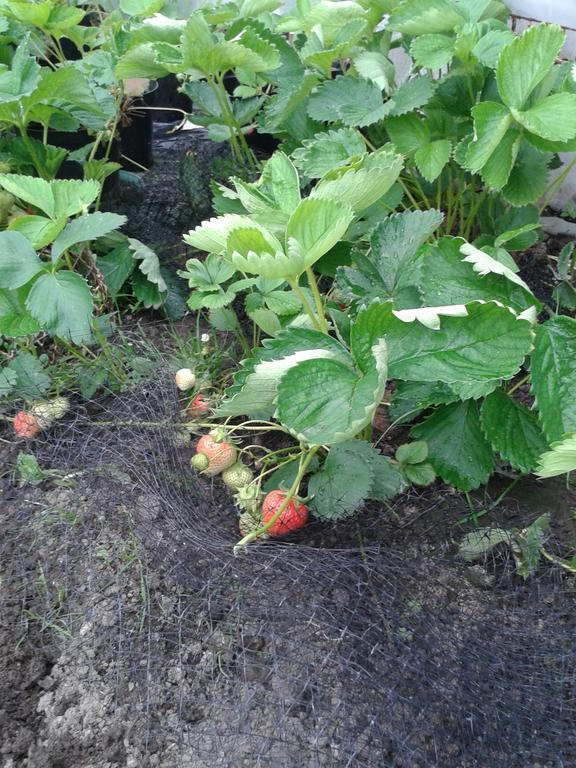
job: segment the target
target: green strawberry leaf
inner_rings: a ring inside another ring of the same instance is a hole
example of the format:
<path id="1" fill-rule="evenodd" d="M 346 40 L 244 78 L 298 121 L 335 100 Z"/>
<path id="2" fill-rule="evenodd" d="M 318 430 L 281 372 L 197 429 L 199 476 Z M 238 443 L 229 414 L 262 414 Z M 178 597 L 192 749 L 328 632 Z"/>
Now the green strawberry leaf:
<path id="1" fill-rule="evenodd" d="M 481 559 L 498 545 L 504 543 L 510 544 L 513 536 L 510 532 L 498 527 L 486 527 L 488 528 L 477 529 L 470 532 L 463 537 L 458 548 L 458 555 L 467 562 L 473 562 Z"/>
<path id="2" fill-rule="evenodd" d="M 552 477 L 571 472 L 576 470 L 576 434 L 571 434 L 566 436 L 563 440 L 552 443 L 549 450 L 542 454 L 539 459 L 535 472 L 538 477 L 545 478 Z"/>
<path id="3" fill-rule="evenodd" d="M 364 210 L 383 197 L 397 180 L 403 165 L 403 158 L 385 147 L 374 152 L 363 155 L 361 159 L 345 167 L 337 168 L 323 176 L 311 193 L 309 199 L 317 198 L 334 201 L 341 206 L 348 206 L 356 213 Z"/>
<path id="4" fill-rule="evenodd" d="M 416 166 L 421 174 L 427 181 L 432 182 L 436 180 L 449 160 L 450 158 L 452 146 L 450 140 L 438 140 L 429 143 L 419 148 L 416 152 L 414 157 Z"/>
<path id="5" fill-rule="evenodd" d="M 483 431 L 495 451 L 516 470 L 526 474 L 533 470 L 539 457 L 547 449 L 547 442 L 539 425 L 536 413 L 514 400 L 500 389 L 496 389 L 485 400 L 481 408 L 481 418 Z"/>
<path id="6" fill-rule="evenodd" d="M 512 548 L 517 571 L 519 575 L 526 579 L 535 574 L 541 557 L 541 551 L 547 533 L 549 528 L 550 518 L 548 514 L 544 514 L 539 517 L 529 526 L 521 531 L 516 533 L 512 542 Z"/>
<path id="7" fill-rule="evenodd" d="M 443 237 L 434 245 L 428 246 L 423 250 L 420 261 L 420 278 L 418 282 L 423 302 L 428 306 L 439 306 L 446 305 L 453 301 L 465 304 L 473 300 L 498 301 L 520 313 L 532 306 L 540 307 L 537 300 L 521 280 L 511 280 L 511 270 L 505 272 L 506 267 L 500 264 L 483 252 L 468 246 L 460 238 Z M 469 248 L 472 256 L 465 256 L 463 247 Z M 476 252 L 484 256 L 475 256 Z"/>
<path id="8" fill-rule="evenodd" d="M 515 39 L 515 35 L 511 30 L 505 29 L 495 29 L 490 31 L 478 40 L 472 51 L 473 56 L 485 66 L 494 69 L 496 66 L 502 49 Z"/>
<path id="9" fill-rule="evenodd" d="M 503 49 L 498 59 L 496 70 L 496 80 L 499 94 L 503 102 L 510 108 L 521 109 L 533 91 L 551 70 L 563 44 L 565 36 L 561 28 L 556 25 L 541 24 L 527 28 L 521 36 L 515 38 Z"/>
<path id="10" fill-rule="evenodd" d="M 6 369 L 16 376 L 16 380 L 14 388 L 18 395 L 24 398 L 38 398 L 47 391 L 50 385 L 50 378 L 45 372 L 42 364 L 36 356 L 26 352 L 19 352 L 10 362 Z"/>
<path id="11" fill-rule="evenodd" d="M 429 460 L 434 469 L 444 482 L 452 485 L 460 491 L 465 492 L 472 490 L 487 482 L 493 470 L 494 460 L 492 449 L 482 433 L 478 407 L 473 400 L 441 406 L 429 417 L 411 431 L 411 436 L 427 442 L 429 450 Z"/>
<path id="12" fill-rule="evenodd" d="M 226 214 L 219 217 L 215 217 L 203 222 L 183 237 L 184 241 L 194 248 L 210 253 L 219 254 L 223 254 L 226 250 L 226 245 L 228 236 L 231 230 L 240 227 L 250 227 L 254 226 L 253 220 L 249 217 L 236 214 Z"/>
<path id="13" fill-rule="evenodd" d="M 244 415 L 256 418 L 269 418 L 273 415 L 279 381 L 285 372 L 304 360 L 312 360 L 327 358 L 338 361 L 345 366 L 351 366 L 351 360 L 345 348 L 337 341 L 320 332 L 303 329 L 288 329 L 279 333 L 275 339 L 264 340 L 263 346 L 255 350 L 253 357 L 244 362 L 235 376 L 233 385 L 226 392 L 226 398 L 217 410 L 217 415 L 223 417 Z"/>
<path id="14" fill-rule="evenodd" d="M 576 136 L 576 94 L 564 93 L 551 94 L 535 104 L 526 111 L 511 109 L 514 118 L 531 133 L 550 141 L 568 141 Z"/>
<path id="15" fill-rule="evenodd" d="M 430 141 L 430 131 L 427 122 L 416 114 L 403 114 L 405 115 L 388 117 L 385 121 L 386 130 L 392 142 L 400 154 L 409 155 L 424 146 Z"/>
<path id="16" fill-rule="evenodd" d="M 343 266 L 337 270 L 337 284 L 339 292 L 354 303 L 365 304 L 376 298 L 393 299 L 397 307 L 402 308 L 403 297 L 407 297 L 408 306 L 413 306 L 414 287 L 420 280 L 420 248 L 442 222 L 443 216 L 439 211 L 432 210 L 424 212 L 417 211 L 392 214 L 375 227 L 370 236 L 370 250 L 368 255 L 357 254 L 354 267 Z"/>
<path id="17" fill-rule="evenodd" d="M 396 91 L 384 105 L 386 115 L 395 116 L 400 116 L 422 107 L 427 104 L 434 93 L 435 87 L 435 82 L 429 75 L 420 75 L 419 76 L 405 81 L 400 85 Z"/>
<path id="18" fill-rule="evenodd" d="M 383 118 L 388 112 L 388 107 L 384 105 L 380 87 L 373 81 L 358 77 L 340 75 L 332 80 L 326 80 L 315 89 L 308 102 L 308 115 L 314 120 L 321 122 L 340 122 L 349 127 L 365 127 L 374 123 Z"/>
<path id="19" fill-rule="evenodd" d="M 120 290 L 135 268 L 135 264 L 127 238 L 120 236 L 119 240 L 113 239 L 110 240 L 110 245 L 115 246 L 101 254 L 99 252 L 96 259 L 97 266 L 102 276 L 109 294 L 113 297 L 118 294 Z"/>
<path id="20" fill-rule="evenodd" d="M 161 294 L 167 291 L 167 285 L 161 273 L 160 264 L 158 257 L 154 251 L 138 240 L 134 238 L 128 238 L 129 246 L 133 253 L 133 257 L 137 263 L 138 270 L 144 275 L 148 282 L 152 283 Z"/>
<path id="21" fill-rule="evenodd" d="M 457 401 L 459 398 L 449 385 L 443 383 L 396 381 L 391 403 L 389 409 L 390 416 L 394 423 L 404 423 L 414 421 L 415 417 L 424 410 L 434 405 L 448 404 Z"/>
<path id="22" fill-rule="evenodd" d="M 310 510 L 314 517 L 326 520 L 337 520 L 345 518 L 354 513 L 369 496 L 374 480 L 374 471 L 370 459 L 374 450 L 370 444 L 362 441 L 350 440 L 332 447 L 321 470 L 310 477 L 308 487 L 308 493 L 313 496 L 310 503 Z"/>
<path id="23" fill-rule="evenodd" d="M 112 213 L 95 212 L 80 217 L 68 223 L 55 240 L 52 246 L 52 261 L 56 261 L 62 253 L 70 247 L 79 243 L 90 241 L 107 234 L 123 225 L 128 220 L 125 216 Z"/>
<path id="24" fill-rule="evenodd" d="M 426 35 L 447 32 L 451 32 L 465 23 L 466 19 L 450 0 L 404 0 L 391 12 L 388 24 L 388 29 L 408 35 Z"/>
<path id="25" fill-rule="evenodd" d="M 576 320 L 565 316 L 551 318 L 537 328 L 534 349 L 531 359 L 531 389 L 535 397 L 545 435 L 551 441 L 561 440 L 566 434 L 576 432 Z"/>
<path id="26" fill-rule="evenodd" d="M 55 221 L 42 215 L 24 215 L 18 217 L 10 222 L 9 229 L 11 231 L 18 232 L 26 238 L 35 250 L 39 250 L 46 247 L 50 243 L 57 237 L 64 227 L 66 223 L 66 217 Z"/>
<path id="27" fill-rule="evenodd" d="M 26 284 L 46 267 L 36 254 L 29 241 L 21 233 L 9 231 L 0 232 L 0 288 L 15 289 Z"/>
<path id="28" fill-rule="evenodd" d="M 18 291 L 12 291 L 5 289 L 0 289 L 0 335 L 10 338 L 15 338 L 33 335 L 40 330 L 40 326 L 25 308 L 25 296 L 27 292 L 28 288 L 24 288 Z"/>
<path id="29" fill-rule="evenodd" d="M 304 139 L 301 147 L 294 151 L 292 155 L 294 162 L 303 173 L 311 178 L 319 178 L 333 169 L 348 164 L 350 160 L 365 153 L 366 147 L 362 136 L 359 131 L 349 128 L 338 129 L 317 134 L 311 139 Z"/>
<path id="30" fill-rule="evenodd" d="M 510 128 L 505 134 L 499 144 L 487 160 L 481 169 L 480 174 L 483 180 L 490 190 L 500 190 L 505 186 L 509 179 L 521 145 L 521 132 Z"/>
<path id="31" fill-rule="evenodd" d="M 269 336 L 276 336 L 282 327 L 278 317 L 272 310 L 265 308 L 258 308 L 246 312 L 250 318 L 263 332 Z"/>
<path id="32" fill-rule="evenodd" d="M 378 51 L 372 51 L 364 50 L 353 58 L 353 65 L 360 76 L 373 82 L 383 91 L 388 93 L 392 90 L 395 79 L 395 69 L 393 63 L 382 53 Z"/>
<path id="33" fill-rule="evenodd" d="M 509 176 L 507 183 L 502 189 L 502 194 L 506 201 L 515 206 L 524 206 L 535 202 L 544 194 L 548 180 L 550 156 L 537 150 L 525 141 L 521 141 L 517 158 Z"/>
<path id="34" fill-rule="evenodd" d="M 65 270 L 43 274 L 34 282 L 26 300 L 26 306 L 30 313 L 48 333 L 79 343 L 90 340 L 93 336 L 91 332 L 93 304 L 92 295 L 86 281 L 78 274 Z"/>
<path id="35" fill-rule="evenodd" d="M 398 462 L 403 465 L 414 464 L 419 464 L 425 461 L 428 457 L 428 447 L 425 441 L 415 441 L 413 442 L 404 444 L 398 447 L 395 453 L 395 457 Z"/>
<path id="36" fill-rule="evenodd" d="M 385 312 L 376 302 L 359 314 L 357 323 L 363 314 L 374 335 L 385 337 L 388 346 L 390 377 L 396 379 L 450 383 L 459 382 L 483 382 L 510 377 L 517 373 L 532 345 L 531 323 L 527 320 L 519 319 L 512 311 L 493 302 L 484 303 L 476 302 L 460 305 Z"/>
<path id="37" fill-rule="evenodd" d="M 474 121 L 474 138 L 470 143 L 466 152 L 465 167 L 473 173 L 480 171 L 498 148 L 512 123 L 512 115 L 506 106 L 495 102 L 485 101 L 472 108 L 472 114 Z"/>
<path id="38" fill-rule="evenodd" d="M 297 439 L 310 445 L 329 445 L 351 439 L 372 420 L 375 411 L 383 396 L 386 382 L 386 343 L 381 339 L 372 346 L 372 366 L 361 374 L 342 362 L 332 359 L 309 359 L 299 363 L 285 372 L 278 385 L 277 406 L 275 416 Z"/>
<path id="39" fill-rule="evenodd" d="M 294 269 L 286 274 L 297 277 L 304 269 L 311 266 L 341 240 L 353 219 L 352 209 L 328 197 L 311 197 L 301 201 L 289 220 L 286 229 L 286 247 L 294 263 Z M 285 277 L 279 274 L 271 277 Z"/>
<path id="40" fill-rule="evenodd" d="M 450 62 L 454 54 L 454 39 L 448 35 L 440 34 L 425 34 L 418 37 L 414 38 L 410 46 L 410 54 L 416 65 L 421 68 L 434 69 L 441 69 Z"/>
<path id="41" fill-rule="evenodd" d="M 408 464 L 403 469 L 405 475 L 408 481 L 415 485 L 424 487 L 429 485 L 436 480 L 436 473 L 432 464 L 425 462 L 418 464 Z"/>
<path id="42" fill-rule="evenodd" d="M 0 397 L 3 397 L 11 393 L 15 386 L 18 378 L 16 372 L 6 367 L 0 369 Z"/>
<path id="43" fill-rule="evenodd" d="M 126 79 L 138 77 L 146 77 L 151 79 L 162 78 L 169 74 L 170 69 L 163 63 L 161 53 L 162 49 L 158 47 L 152 42 L 147 42 L 136 45 L 128 50 L 119 57 L 115 70 L 116 76 L 120 79 Z"/>
<path id="44" fill-rule="evenodd" d="M 200 290 L 204 292 L 219 291 L 222 283 L 227 282 L 236 272 L 235 268 L 218 256 L 214 254 L 209 254 L 204 260 L 196 259 L 189 259 L 186 263 L 186 270 L 179 271 L 180 276 L 188 281 L 188 287 Z"/>
<path id="45" fill-rule="evenodd" d="M 0 185 L 16 197 L 38 208 L 51 218 L 55 220 L 63 217 L 69 217 L 85 211 L 98 196 L 100 189 L 99 183 L 93 180 L 89 181 L 69 180 L 56 180 L 48 181 L 38 178 L 15 174 L 0 174 Z"/>
<path id="46" fill-rule="evenodd" d="M 159 309 L 163 304 L 166 298 L 167 291 L 161 291 L 158 284 L 152 282 L 138 269 L 134 269 L 131 274 L 130 281 L 132 291 L 137 300 L 146 308 L 150 309 Z"/>

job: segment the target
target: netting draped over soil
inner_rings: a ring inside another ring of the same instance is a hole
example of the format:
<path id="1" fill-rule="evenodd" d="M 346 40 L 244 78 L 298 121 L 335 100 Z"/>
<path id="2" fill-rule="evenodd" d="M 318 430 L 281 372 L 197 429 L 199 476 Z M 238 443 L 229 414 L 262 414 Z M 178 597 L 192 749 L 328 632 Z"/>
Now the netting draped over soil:
<path id="1" fill-rule="evenodd" d="M 35 451 L 42 467 L 85 470 L 74 489 L 50 491 L 51 524 L 37 521 L 41 504 L 31 490 L 25 505 L 6 494 L 1 626 L 20 626 L 26 615 L 28 630 L 17 651 L 56 634 L 58 650 L 35 648 L 46 655 L 37 706 L 44 723 L 38 737 L 4 742 L 3 755 L 25 766 L 148 766 L 310 768 L 318 766 L 484 768 L 566 767 L 576 765 L 576 630 L 574 580 L 548 565 L 526 583 L 517 577 L 504 549 L 486 563 L 489 584 L 473 584 L 449 544 L 393 535 L 399 526 L 389 509 L 373 509 L 334 528 L 314 523 L 288 542 L 265 542 L 235 557 L 231 549 L 238 536 L 236 511 L 219 484 L 197 478 L 188 467 L 192 448 L 178 445 L 179 406 L 176 393 L 160 377 L 134 391 L 98 402 L 76 403 L 73 412 Z M 35 615 L 44 616 L 44 632 L 38 632 Z M 39 572 L 47 582 L 39 589 Z"/>

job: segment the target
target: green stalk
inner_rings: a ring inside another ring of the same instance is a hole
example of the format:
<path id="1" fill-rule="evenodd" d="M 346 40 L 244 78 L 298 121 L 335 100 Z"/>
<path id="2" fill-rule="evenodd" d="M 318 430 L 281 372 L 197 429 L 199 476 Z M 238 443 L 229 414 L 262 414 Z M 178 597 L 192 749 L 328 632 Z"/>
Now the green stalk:
<path id="1" fill-rule="evenodd" d="M 313 271 L 310 266 L 306 268 L 306 273 L 313 296 L 318 317 L 319 326 L 323 333 L 328 334 L 328 326 L 326 321 L 322 299 Z"/>
<path id="2" fill-rule="evenodd" d="M 416 173 L 411 169 L 411 176 L 412 176 L 421 199 L 425 206 L 429 209 L 431 208 L 430 202 L 427 195 L 424 191 L 420 181 Z"/>
<path id="3" fill-rule="evenodd" d="M 44 179 L 48 178 L 46 172 L 36 156 L 34 147 L 26 131 L 25 126 L 19 123 L 17 126 L 23 141 L 31 157 L 34 166 L 37 173 L 40 178 Z"/>
<path id="4" fill-rule="evenodd" d="M 525 475 L 520 475 L 515 478 L 507 485 L 494 502 L 490 505 L 490 511 L 498 507 L 501 502 Z"/>
<path id="5" fill-rule="evenodd" d="M 300 299 L 306 313 L 310 319 L 313 325 L 316 330 L 322 330 L 314 312 L 312 308 L 307 300 L 296 279 L 287 278 L 288 283 Z"/>
<path id="6" fill-rule="evenodd" d="M 506 391 L 509 396 L 515 391 L 530 378 L 530 374 L 527 374 L 515 383 L 511 388 Z"/>
<path id="7" fill-rule="evenodd" d="M 255 170 L 259 169 L 260 165 L 249 146 L 238 122 L 235 116 L 227 93 L 225 89 L 223 75 L 221 74 L 218 80 L 223 98 L 223 102 L 231 124 L 235 131 L 241 149 L 249 166 L 250 167 Z"/>
<path id="8" fill-rule="evenodd" d="M 476 216 L 486 197 L 486 190 L 483 190 L 480 194 L 476 195 L 476 198 L 472 204 L 469 213 L 462 235 L 464 239 L 469 240 Z"/>
<path id="9" fill-rule="evenodd" d="M 445 234 L 450 235 L 453 224 L 453 182 L 452 163 L 449 163 L 447 167 L 448 178 L 446 198 L 446 216 L 444 226 Z"/>
<path id="10" fill-rule="evenodd" d="M 398 182 L 413 206 L 415 210 L 420 210 L 420 206 L 411 193 L 406 184 L 399 176 Z"/>
<path id="11" fill-rule="evenodd" d="M 242 348 L 243 354 L 247 357 L 251 356 L 252 352 L 245 334 L 238 322 L 234 330 L 235 335 L 237 340 L 240 344 Z"/>
<path id="12" fill-rule="evenodd" d="M 266 533 L 266 532 L 280 517 L 298 490 L 307 468 L 319 447 L 314 445 L 308 452 L 301 455 L 299 468 L 296 476 L 284 500 L 276 512 L 270 519 L 259 528 L 243 537 L 234 547 L 234 553 L 236 554 L 251 541 Z"/>
<path id="13" fill-rule="evenodd" d="M 119 98 L 117 96 L 116 111 L 111 130 L 111 136 L 105 151 L 103 162 L 107 162 L 109 158 L 117 128 L 120 120 L 120 114 L 121 104 L 123 97 L 123 88 Z M 99 193 L 96 201 L 93 208 L 98 212 L 100 204 L 103 190 L 103 183 L 101 183 Z"/>
<path id="14" fill-rule="evenodd" d="M 242 164 L 242 153 L 238 144 L 237 136 L 234 130 L 234 126 L 228 122 L 228 112 L 222 98 L 222 94 L 218 82 L 213 80 L 210 76 L 206 75 L 206 79 L 212 91 L 219 106 L 223 116 L 227 122 L 230 133 L 230 137 L 229 141 L 231 150 L 234 157 L 238 164 Z"/>

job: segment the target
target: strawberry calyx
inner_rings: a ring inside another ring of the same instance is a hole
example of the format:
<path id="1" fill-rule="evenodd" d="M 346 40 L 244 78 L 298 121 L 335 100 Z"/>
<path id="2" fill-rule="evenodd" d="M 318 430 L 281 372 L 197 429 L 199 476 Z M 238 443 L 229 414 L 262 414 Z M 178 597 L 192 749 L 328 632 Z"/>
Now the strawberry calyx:
<path id="1" fill-rule="evenodd" d="M 216 427 L 209 432 L 209 435 L 215 443 L 221 443 L 225 441 L 229 440 L 227 430 L 223 427 Z"/>

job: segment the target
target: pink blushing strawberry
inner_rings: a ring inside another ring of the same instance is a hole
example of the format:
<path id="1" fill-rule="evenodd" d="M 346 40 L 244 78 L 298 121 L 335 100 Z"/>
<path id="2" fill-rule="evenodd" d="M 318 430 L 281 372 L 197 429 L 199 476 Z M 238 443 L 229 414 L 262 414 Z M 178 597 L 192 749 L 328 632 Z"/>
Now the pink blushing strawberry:
<path id="1" fill-rule="evenodd" d="M 193 458 L 192 465 L 196 468 L 200 469 L 200 464 L 204 465 L 206 460 L 196 458 L 204 456 L 208 461 L 208 465 L 200 471 L 209 476 L 214 476 L 219 474 L 234 464 L 237 458 L 237 451 L 234 445 L 225 440 L 216 439 L 212 434 L 202 436 L 198 442 L 196 449 L 196 454 Z"/>
<path id="2" fill-rule="evenodd" d="M 29 439 L 37 436 L 41 430 L 38 420 L 33 414 L 21 411 L 15 415 L 13 422 L 13 427 L 17 436 Z"/>

